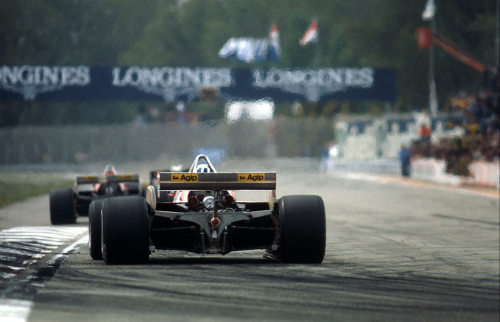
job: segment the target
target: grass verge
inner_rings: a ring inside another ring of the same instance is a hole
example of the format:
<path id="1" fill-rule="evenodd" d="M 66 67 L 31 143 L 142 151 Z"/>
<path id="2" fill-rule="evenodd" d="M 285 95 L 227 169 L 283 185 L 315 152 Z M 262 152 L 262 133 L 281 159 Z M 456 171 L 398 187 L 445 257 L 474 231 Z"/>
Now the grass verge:
<path id="1" fill-rule="evenodd" d="M 49 193 L 51 189 L 66 187 L 72 187 L 74 184 L 74 179 L 66 179 L 63 175 L 31 173 L 12 173 L 0 172 L 0 208 L 13 203 L 25 200 L 31 197 L 37 196 Z"/>

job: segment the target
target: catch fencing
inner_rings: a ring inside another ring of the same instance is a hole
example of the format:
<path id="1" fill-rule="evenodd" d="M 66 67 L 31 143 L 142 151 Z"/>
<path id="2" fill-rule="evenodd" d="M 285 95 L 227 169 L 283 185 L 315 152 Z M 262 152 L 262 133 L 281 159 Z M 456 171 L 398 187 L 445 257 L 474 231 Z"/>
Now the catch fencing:
<path id="1" fill-rule="evenodd" d="M 305 118 L 299 119 L 282 117 L 269 121 L 235 122 L 229 124 L 223 121 L 211 123 L 177 124 L 132 124 L 97 126 L 63 126 L 0 128 L 0 164 L 61 163 L 108 162 L 119 162 L 154 160 L 165 157 L 174 160 L 188 160 L 201 151 L 214 151 L 230 158 L 271 157 L 319 156 L 324 142 L 333 139 L 333 120 L 326 118 Z"/>
<path id="2" fill-rule="evenodd" d="M 377 117 L 363 116 L 359 117 L 315 118 L 311 117 L 301 118 L 279 116 L 269 121 L 249 121 L 245 119 L 230 123 L 225 121 L 192 123 L 188 124 L 168 123 L 107 125 L 103 126 L 63 126 L 0 128 L 0 164 L 53 163 L 116 162 L 141 161 L 162 159 L 187 160 L 192 159 L 197 153 L 211 151 L 230 158 L 295 157 L 320 157 L 336 140 L 339 158 L 350 160 L 357 159 L 394 159 L 403 144 L 407 145 L 419 138 L 418 130 L 419 124 L 428 124 L 432 130 L 431 142 L 435 143 L 444 137 L 461 137 L 464 129 L 448 125 L 454 123 L 452 116 L 444 116 L 431 119 L 425 115 L 402 114 Z"/>

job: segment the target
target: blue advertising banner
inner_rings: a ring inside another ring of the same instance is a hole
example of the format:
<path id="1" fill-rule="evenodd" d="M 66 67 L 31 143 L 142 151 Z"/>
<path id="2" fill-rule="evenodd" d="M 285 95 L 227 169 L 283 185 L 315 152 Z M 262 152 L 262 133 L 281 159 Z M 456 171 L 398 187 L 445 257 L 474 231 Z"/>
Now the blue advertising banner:
<path id="1" fill-rule="evenodd" d="M 313 102 L 335 100 L 375 100 L 393 102 L 397 99 L 396 74 L 395 69 L 383 68 L 322 68 L 306 70 L 268 69 L 270 70 L 253 69 L 162 67 L 99 67 L 77 66 L 0 66 L 0 100 L 76 100 L 80 101 L 101 100 L 166 101 L 189 101 L 198 98 L 203 89 L 215 89 L 221 98 L 228 100 L 248 100 L 269 99 L 277 102 L 308 101 Z"/>

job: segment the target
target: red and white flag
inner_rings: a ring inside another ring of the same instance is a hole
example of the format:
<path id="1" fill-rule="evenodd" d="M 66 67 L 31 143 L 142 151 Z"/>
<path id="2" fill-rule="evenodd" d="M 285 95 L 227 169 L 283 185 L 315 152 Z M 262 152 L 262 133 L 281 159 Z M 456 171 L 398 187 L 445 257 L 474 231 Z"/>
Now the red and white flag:
<path id="1" fill-rule="evenodd" d="M 269 37 L 270 43 L 268 57 L 269 60 L 274 62 L 278 62 L 280 58 L 280 52 L 279 35 L 279 31 L 277 25 L 273 23 L 270 30 Z"/>
<path id="2" fill-rule="evenodd" d="M 311 42 L 314 42 L 318 40 L 317 21 L 318 20 L 314 19 L 313 20 L 310 26 L 305 33 L 301 38 L 299 42 L 302 46 L 304 46 Z"/>
<path id="3" fill-rule="evenodd" d="M 277 47 L 278 45 L 279 47 L 279 31 L 277 25 L 274 23 L 273 23 L 270 30 L 269 36 L 271 44 L 272 45 Z"/>

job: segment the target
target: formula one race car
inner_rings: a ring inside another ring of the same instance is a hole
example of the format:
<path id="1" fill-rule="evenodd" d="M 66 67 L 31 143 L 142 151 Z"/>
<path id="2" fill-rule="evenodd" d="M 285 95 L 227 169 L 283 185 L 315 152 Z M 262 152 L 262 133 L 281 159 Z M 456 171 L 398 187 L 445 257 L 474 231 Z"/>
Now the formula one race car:
<path id="1" fill-rule="evenodd" d="M 113 166 L 107 165 L 102 176 L 95 175 L 81 176 L 77 176 L 74 189 L 69 188 L 53 189 L 50 194 L 50 215 L 51 223 L 55 225 L 60 224 L 68 224 L 75 223 L 77 216 L 87 216 L 91 202 L 95 200 L 102 200 L 109 197 L 143 195 L 143 186 L 140 182 L 139 174 L 118 174 Z"/>
<path id="2" fill-rule="evenodd" d="M 157 172 L 157 193 L 152 185 L 147 187 L 146 199 L 138 197 L 126 197 L 108 198 L 101 202 L 95 201 L 91 203 L 89 213 L 89 246 L 90 254 L 93 259 L 104 259 L 106 264 L 145 263 L 151 253 L 158 250 L 179 250 L 205 254 L 226 254 L 232 251 L 260 249 L 266 250 L 265 257 L 289 263 L 321 263 L 325 253 L 326 235 L 325 212 L 323 201 L 320 196 L 306 195 L 285 196 L 276 201 L 275 197 L 276 181 L 276 172 L 254 173 L 217 173 L 206 155 L 198 155 L 188 172 Z M 263 202 L 245 202 L 236 200 L 234 190 L 269 190 L 270 200 Z M 174 201 L 170 202 L 157 202 L 157 195 L 163 191 L 175 191 Z"/>

